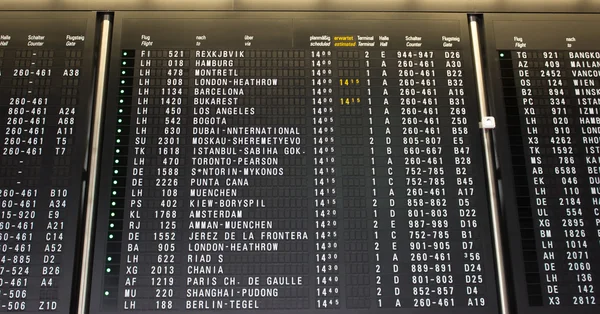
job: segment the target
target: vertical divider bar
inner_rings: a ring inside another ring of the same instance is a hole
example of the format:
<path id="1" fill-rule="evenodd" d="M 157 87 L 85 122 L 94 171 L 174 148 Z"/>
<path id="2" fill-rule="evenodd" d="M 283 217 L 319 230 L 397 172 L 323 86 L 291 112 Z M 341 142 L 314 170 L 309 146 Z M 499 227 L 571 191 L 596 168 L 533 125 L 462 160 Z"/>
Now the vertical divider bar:
<path id="1" fill-rule="evenodd" d="M 92 133 L 89 160 L 89 183 L 87 187 L 87 200 L 85 204 L 84 236 L 83 243 L 80 280 L 79 289 L 79 296 L 77 314 L 87 314 L 89 284 L 91 259 L 93 255 L 92 246 L 95 215 L 96 191 L 98 173 L 101 131 L 102 118 L 103 114 L 107 76 L 111 27 L 112 25 L 109 13 L 102 16 L 99 52 L 98 73 L 95 89 L 95 97 L 93 105 L 93 114 Z"/>
<path id="2" fill-rule="evenodd" d="M 495 172 L 494 150 L 492 144 L 492 128 L 481 127 L 482 132 L 486 167 L 486 175 L 490 205 L 490 209 L 494 247 L 494 252 L 496 267 L 497 279 L 501 314 L 510 314 L 504 257 L 501 230 L 500 208 L 498 200 L 497 183 Z M 479 24 L 476 16 L 469 16 L 469 23 L 474 62 L 479 108 L 480 106 L 480 126 L 488 116 L 488 112 L 484 81 L 482 60 L 479 31 Z"/>

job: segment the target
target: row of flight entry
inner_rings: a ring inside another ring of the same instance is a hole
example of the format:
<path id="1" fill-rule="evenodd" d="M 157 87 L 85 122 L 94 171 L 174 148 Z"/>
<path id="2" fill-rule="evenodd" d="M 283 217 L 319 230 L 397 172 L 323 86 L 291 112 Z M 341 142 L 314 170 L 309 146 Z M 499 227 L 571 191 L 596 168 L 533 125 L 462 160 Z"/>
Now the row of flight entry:
<path id="1" fill-rule="evenodd" d="M 48 77 L 52 76 L 53 70 L 50 68 L 46 69 L 38 69 L 34 70 L 30 69 L 13 69 L 13 77 L 28 77 L 32 76 L 44 77 Z M 63 69 L 61 76 L 64 77 L 76 77 L 80 76 L 81 72 L 79 69 Z"/>

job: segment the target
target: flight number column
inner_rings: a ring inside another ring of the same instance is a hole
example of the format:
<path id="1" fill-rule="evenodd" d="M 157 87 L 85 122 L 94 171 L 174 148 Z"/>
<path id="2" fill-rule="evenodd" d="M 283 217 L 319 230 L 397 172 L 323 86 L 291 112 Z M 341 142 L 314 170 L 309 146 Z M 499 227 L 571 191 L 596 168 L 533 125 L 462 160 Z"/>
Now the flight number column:
<path id="1" fill-rule="evenodd" d="M 310 55 L 310 72 L 311 80 L 310 93 L 312 100 L 312 123 L 313 187 L 315 227 L 316 281 L 315 300 L 317 309 L 333 309 L 340 308 L 340 264 L 338 221 L 339 214 L 337 203 L 335 164 L 336 166 L 334 107 L 333 96 L 333 87 L 318 85 L 332 78 L 333 58 L 331 50 L 311 50 Z"/>
<path id="2" fill-rule="evenodd" d="M 575 130 L 574 125 L 575 121 L 568 112 L 565 99 L 568 94 L 567 84 L 564 60 L 561 52 L 549 51 L 538 54 L 538 59 L 543 66 L 540 70 L 540 76 L 544 95 L 548 95 L 552 100 L 550 112 L 547 116 L 552 118 L 549 122 L 549 145 L 547 153 L 551 162 L 551 172 L 557 180 L 554 184 L 553 190 L 556 196 L 551 200 L 554 205 L 554 225 L 558 224 L 565 242 L 565 258 L 568 262 L 560 285 L 553 284 L 548 286 L 549 300 L 555 300 L 558 304 L 562 295 L 573 300 L 561 299 L 575 305 L 581 302 L 587 302 L 584 294 L 580 300 L 571 288 L 574 277 L 590 270 L 590 264 L 583 259 L 587 252 L 588 243 L 586 236 L 582 212 L 578 173 L 576 165 L 577 159 L 577 148 L 573 145 L 577 142 L 572 135 Z M 552 268 L 559 267 L 559 263 L 552 263 Z"/>
<path id="3" fill-rule="evenodd" d="M 150 139 L 153 132 L 151 116 L 156 97 L 149 96 L 158 94 L 151 87 L 151 72 L 157 65 L 155 50 L 122 51 L 121 68 L 123 75 L 131 74 L 133 78 L 121 77 L 119 88 L 119 108 L 125 110 L 125 115 L 130 108 L 131 120 L 124 123 L 117 119 L 116 144 L 114 150 L 114 164 L 125 168 L 119 171 L 127 172 L 127 177 L 113 176 L 113 191 L 119 191 L 121 187 L 126 186 L 123 203 L 113 197 L 109 222 L 108 247 L 112 251 L 113 242 L 121 241 L 120 254 L 109 254 L 113 260 L 122 255 L 123 264 L 114 263 L 104 271 L 110 274 L 119 272 L 119 307 L 124 310 L 143 309 L 153 309 L 152 298 L 154 294 L 150 287 L 151 273 L 153 272 L 151 244 L 147 222 L 143 224 L 144 220 L 152 221 L 154 214 L 151 189 L 154 183 L 148 176 L 152 174 L 151 163 Z M 106 285 L 105 296 L 111 298 L 112 290 Z M 118 114 L 119 119 L 124 119 L 124 115 Z M 122 232 L 118 230 L 117 226 L 122 226 Z M 118 210 L 123 207 L 123 211 Z M 120 216 L 123 220 L 119 221 Z"/>
<path id="4" fill-rule="evenodd" d="M 181 281 L 177 276 L 181 271 L 178 267 L 181 258 L 176 252 L 182 249 L 177 245 L 177 241 L 181 236 L 176 228 L 181 222 L 182 190 L 183 143 L 184 125 L 185 121 L 182 117 L 181 104 L 187 93 L 187 88 L 182 87 L 187 80 L 183 78 L 183 68 L 189 66 L 189 53 L 175 50 L 141 50 L 137 52 L 131 112 L 131 127 L 121 127 L 122 119 L 117 119 L 117 144 L 123 143 L 124 137 L 129 135 L 127 178 L 127 184 L 122 236 L 118 231 L 109 233 L 109 245 L 113 239 L 121 238 L 124 243 L 121 256 L 125 257 L 120 269 L 123 304 L 122 309 L 156 309 L 165 310 L 176 309 L 182 306 L 174 300 L 175 289 Z M 115 155 L 124 154 L 119 145 L 115 150 Z M 113 184 L 118 186 L 121 180 L 115 177 Z M 121 87 L 121 93 L 128 93 L 129 88 Z M 129 79 L 124 77 L 120 82 L 128 84 Z M 123 66 L 132 61 L 123 58 Z M 110 205 L 120 205 L 117 200 Z M 129 69 L 122 68 L 126 75 Z"/>
<path id="5" fill-rule="evenodd" d="M 190 52 L 186 50 L 162 50 L 153 52 L 157 54 L 158 59 L 152 60 L 162 67 L 163 71 L 154 81 L 158 83 L 158 106 L 153 110 L 158 110 L 159 120 L 152 124 L 160 125 L 158 130 L 153 129 L 151 134 L 157 131 L 156 136 L 155 152 L 151 147 L 149 153 L 156 156 L 153 180 L 155 203 L 150 206 L 154 208 L 151 224 L 151 247 L 155 257 L 150 260 L 151 292 L 155 300 L 153 308 L 157 310 L 167 310 L 183 308 L 183 302 L 177 303 L 175 298 L 176 292 L 184 283 L 181 266 L 184 262 L 183 247 L 178 244 L 183 235 L 177 226 L 182 224 L 183 209 L 185 205 L 183 196 L 187 191 L 184 187 L 185 138 L 187 121 L 182 108 L 183 99 L 187 99 L 188 91 L 188 78 L 184 76 L 184 69 L 189 67 Z"/>
<path id="6" fill-rule="evenodd" d="M 539 146 L 543 130 L 542 123 L 538 124 L 536 112 L 533 106 L 542 101 L 533 99 L 532 85 L 534 86 L 535 79 L 533 63 L 531 59 L 532 52 L 524 51 L 498 51 L 503 81 L 504 104 L 507 118 L 507 126 L 515 180 L 519 226 L 523 258 L 523 265 L 526 274 L 525 279 L 527 286 L 528 301 L 531 306 L 543 306 L 543 289 L 537 244 L 538 240 L 537 229 L 535 224 L 542 215 L 546 215 L 547 209 L 542 207 L 536 212 L 536 207 L 547 203 L 546 193 L 539 193 L 534 197 L 530 191 L 535 190 L 541 192 L 546 190 L 541 151 Z M 552 243 L 551 233 L 543 229 L 539 235 Z M 536 169 L 535 176 L 531 178 L 531 171 L 532 167 Z"/>

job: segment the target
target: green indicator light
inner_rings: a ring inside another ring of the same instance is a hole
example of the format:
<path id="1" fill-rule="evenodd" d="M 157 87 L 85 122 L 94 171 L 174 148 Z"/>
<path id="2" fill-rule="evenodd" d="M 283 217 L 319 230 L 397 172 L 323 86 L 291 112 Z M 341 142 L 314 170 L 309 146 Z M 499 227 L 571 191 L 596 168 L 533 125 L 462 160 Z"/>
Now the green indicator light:
<path id="1" fill-rule="evenodd" d="M 116 202 L 112 202 L 111 204 L 112 206 L 116 206 Z"/>
<path id="2" fill-rule="evenodd" d="M 110 295 L 109 294 L 109 291 L 105 291 L 104 294 L 106 296 Z"/>
<path id="3" fill-rule="evenodd" d="M 127 56 L 127 52 L 123 52 L 123 56 Z"/>
<path id="4" fill-rule="evenodd" d="M 120 93 L 123 94 L 124 92 L 124 90 L 120 90 Z"/>
<path id="5" fill-rule="evenodd" d="M 121 80 L 121 84 L 125 84 L 125 80 Z"/>
<path id="6" fill-rule="evenodd" d="M 117 132 L 120 133 L 123 131 L 121 129 L 117 129 Z"/>
<path id="7" fill-rule="evenodd" d="M 118 170 L 114 170 L 114 173 L 117 174 L 120 172 Z"/>
<path id="8" fill-rule="evenodd" d="M 117 158 L 115 161 L 115 164 L 118 164 L 119 162 L 119 160 Z"/>
<path id="9" fill-rule="evenodd" d="M 117 184 L 117 180 L 114 180 L 113 183 L 114 184 L 116 185 Z"/>
<path id="10" fill-rule="evenodd" d="M 126 65 L 126 61 L 123 61 L 122 64 L 125 65 Z"/>
<path id="11" fill-rule="evenodd" d="M 120 149 L 118 149 L 117 148 L 116 153 L 120 153 Z"/>
<path id="12" fill-rule="evenodd" d="M 113 211 L 111 214 L 111 217 L 114 217 L 115 215 L 115 213 Z"/>
<path id="13" fill-rule="evenodd" d="M 116 142 L 119 143 L 122 141 L 119 139 L 117 139 Z"/>
<path id="14" fill-rule="evenodd" d="M 122 99 L 119 100 L 120 103 L 124 103 L 124 100 Z"/>
<path id="15" fill-rule="evenodd" d="M 112 195 L 116 195 L 117 193 L 118 192 L 114 191 L 113 190 Z"/>
<path id="16" fill-rule="evenodd" d="M 110 228 L 114 228 L 115 224 L 114 226 L 114 223 L 111 223 L 110 226 Z"/>
<path id="17" fill-rule="evenodd" d="M 500 53 L 500 56 L 501 58 L 505 56 L 504 53 Z"/>
<path id="18" fill-rule="evenodd" d="M 120 72 L 124 75 L 125 73 L 126 75 L 126 71 L 125 71 Z"/>
<path id="19" fill-rule="evenodd" d="M 110 267 L 109 269 L 108 267 L 106 270 L 107 273 L 110 273 L 111 271 Z"/>
<path id="20" fill-rule="evenodd" d="M 109 239 L 113 239 L 114 237 L 111 233 L 109 236 Z"/>
<path id="21" fill-rule="evenodd" d="M 118 119 L 118 123 L 122 123 L 122 119 Z"/>
<path id="22" fill-rule="evenodd" d="M 123 113 L 123 109 L 119 109 L 119 113 Z"/>
<path id="23" fill-rule="evenodd" d="M 107 261 L 110 261 L 108 262 L 112 261 L 112 257 L 107 257 Z"/>

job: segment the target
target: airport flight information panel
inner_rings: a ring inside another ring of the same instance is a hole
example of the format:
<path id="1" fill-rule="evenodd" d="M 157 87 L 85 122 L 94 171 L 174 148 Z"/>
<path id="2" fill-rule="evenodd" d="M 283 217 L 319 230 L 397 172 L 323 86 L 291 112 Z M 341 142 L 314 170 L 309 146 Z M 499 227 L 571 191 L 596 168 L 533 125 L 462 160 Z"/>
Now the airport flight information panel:
<path id="1" fill-rule="evenodd" d="M 543 306 L 553 313 L 596 313 L 599 308 L 598 281 L 600 276 L 600 89 L 600 44 L 589 30 L 600 26 L 600 20 L 582 16 L 573 17 L 561 16 L 520 16 L 508 17 L 504 15 L 495 15 L 486 19 L 489 58 L 493 63 L 492 69 L 495 100 L 494 115 L 499 118 L 500 128 L 497 133 L 498 149 L 502 174 L 502 193 L 505 197 L 504 207 L 516 302 L 518 313 L 531 313 Z"/>
<path id="2" fill-rule="evenodd" d="M 314 14 L 161 14 L 117 13 L 115 21 L 101 168 L 90 312 L 218 310 L 363 313 L 376 309 L 389 314 L 403 308 L 442 313 L 493 313 L 497 311 L 494 270 L 476 99 L 466 17 L 460 15 Z"/>
<path id="3" fill-rule="evenodd" d="M 73 294 L 74 264 L 77 247 L 76 234 L 81 213 L 82 182 L 87 151 L 92 74 L 95 14 L 35 13 L 12 13 L 0 13 L 0 114 L 2 127 L 0 149 L 0 311 L 38 312 L 49 311 L 69 313 Z"/>

